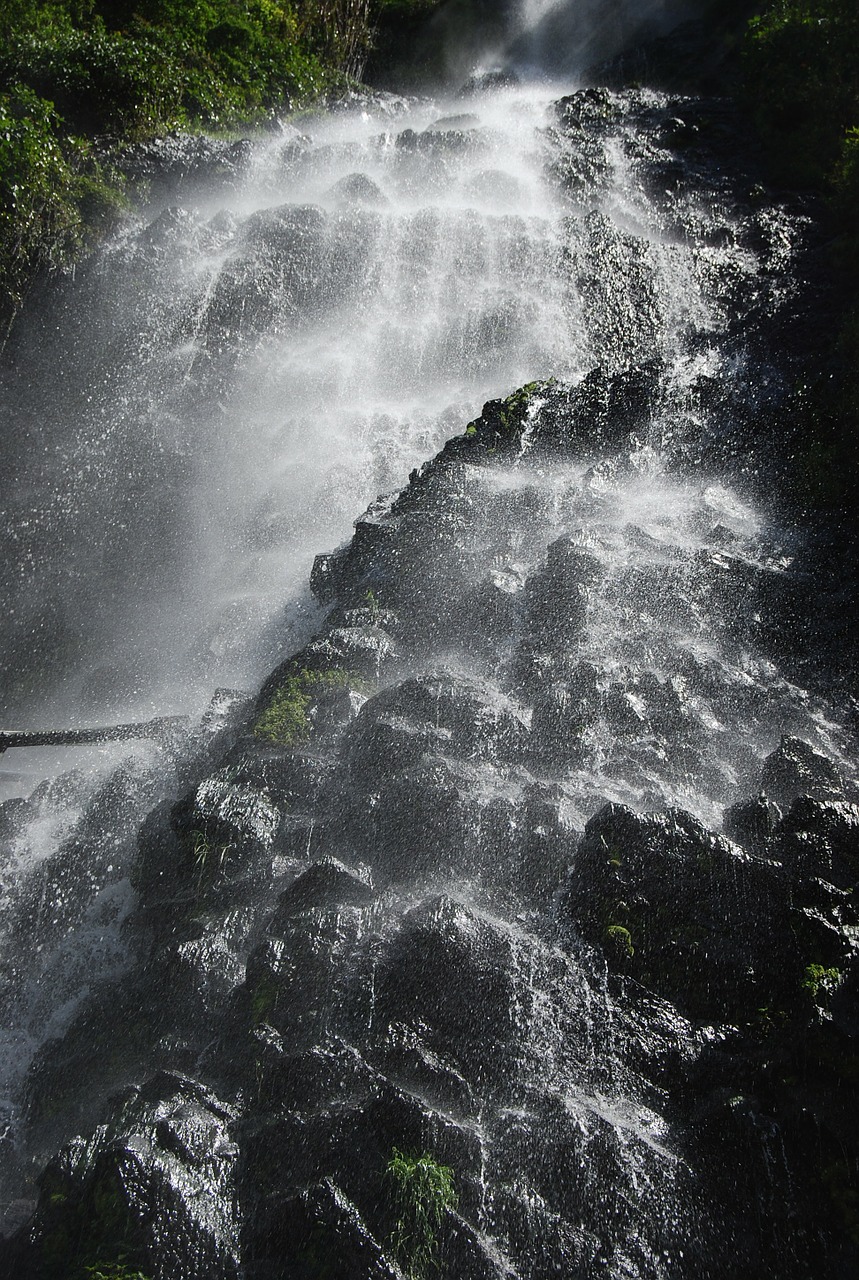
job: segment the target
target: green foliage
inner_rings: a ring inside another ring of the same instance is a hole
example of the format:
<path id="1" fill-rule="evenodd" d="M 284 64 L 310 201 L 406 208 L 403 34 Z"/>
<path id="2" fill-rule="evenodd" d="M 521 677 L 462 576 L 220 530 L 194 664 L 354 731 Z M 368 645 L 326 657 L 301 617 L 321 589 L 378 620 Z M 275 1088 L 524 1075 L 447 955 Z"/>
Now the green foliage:
<path id="1" fill-rule="evenodd" d="M 378 599 L 375 593 L 372 589 L 368 589 L 365 597 L 367 610 L 368 610 L 374 623 L 378 622 L 381 616 L 381 610 Z"/>
<path id="2" fill-rule="evenodd" d="M 296 746 L 308 740 L 311 730 L 311 722 L 308 713 L 315 696 L 327 689 L 346 688 L 363 689 L 365 682 L 350 672 L 335 668 L 325 671 L 299 670 L 286 676 L 253 726 L 254 735 L 278 746 Z"/>
<path id="3" fill-rule="evenodd" d="M 121 183 L 115 174 L 94 159 L 88 143 L 62 138 L 55 106 L 24 85 L 15 84 L 8 93 L 0 94 L 0 313 L 9 316 L 15 311 L 36 269 L 64 267 L 72 262 L 88 244 L 94 233 L 115 221 L 124 205 Z"/>
<path id="4" fill-rule="evenodd" d="M 199 120 L 209 125 L 248 120 L 310 100 L 342 76 L 358 73 L 372 39 L 375 4 L 369 0 L 196 0 L 14 0 L 0 19 L 0 88 L 19 81 L 53 102 L 70 129 L 127 134 L 153 132 Z"/>
<path id="5" fill-rule="evenodd" d="M 841 978 L 841 973 L 837 968 L 831 967 L 827 968 L 819 964 L 810 964 L 804 969 L 801 984 L 802 988 L 815 1000 L 819 998 L 827 999 L 837 987 Z"/>
<path id="6" fill-rule="evenodd" d="M 859 122 L 859 4 L 854 0 L 770 0 L 762 14 L 750 21 L 745 48 L 745 94 L 764 146 L 768 165 L 776 180 L 825 192 L 831 224 L 830 258 L 834 273 L 844 287 L 843 302 L 833 301 L 833 328 L 816 350 L 810 350 L 811 374 L 785 411 L 794 426 L 795 456 L 789 487 L 793 499 L 808 509 L 838 509 L 855 521 L 859 486 L 859 313 L 850 300 L 859 279 Z"/>
<path id="7" fill-rule="evenodd" d="M 207 832 L 196 829 L 190 832 L 186 839 L 187 845 L 192 858 L 199 871 L 201 876 L 223 866 L 227 856 L 233 846 L 228 843 L 219 843 L 210 837 Z"/>
<path id="8" fill-rule="evenodd" d="M 512 432 L 521 428 L 524 424 L 533 397 L 544 385 L 535 381 L 522 387 L 502 402 L 499 412 L 500 423 L 503 430 Z"/>
<path id="9" fill-rule="evenodd" d="M 84 1273 L 88 1280 L 148 1280 L 139 1270 L 133 1270 L 123 1263 L 98 1263 L 85 1266 Z"/>
<path id="10" fill-rule="evenodd" d="M 251 995 L 251 1011 L 254 1022 L 259 1023 L 265 1021 L 277 1007 L 280 991 L 274 978 L 267 974 L 259 982 Z"/>
<path id="11" fill-rule="evenodd" d="M 747 92 L 774 171 L 780 178 L 811 185 L 827 183 L 841 155 L 846 131 L 859 124 L 859 9 L 854 0 L 773 0 L 762 14 L 750 21 L 745 53 Z"/>
<path id="12" fill-rule="evenodd" d="M 6 0 L 0 7 L 0 339 L 37 270 L 72 263 L 122 204 L 121 183 L 96 163 L 83 136 L 95 134 L 126 140 L 199 124 L 209 127 L 253 123 L 308 102 L 359 69 L 371 42 L 377 0 Z"/>
<path id="13" fill-rule="evenodd" d="M 120 133 L 129 131 L 147 133 L 180 120 L 183 85 L 179 66 L 166 47 L 149 40 L 130 39 L 101 30 L 86 32 L 71 29 L 38 37 L 31 36 L 12 39 L 0 55 L 0 83 L 23 82 L 52 102 L 67 127 L 74 132 Z"/>
<path id="14" fill-rule="evenodd" d="M 396 1215 L 396 1224 L 390 1240 L 391 1253 L 410 1280 L 421 1280 L 438 1270 L 438 1236 L 446 1210 L 455 1208 L 457 1201 L 453 1170 L 439 1163 L 428 1153 L 410 1156 L 395 1148 L 385 1170 L 391 1191 Z"/>

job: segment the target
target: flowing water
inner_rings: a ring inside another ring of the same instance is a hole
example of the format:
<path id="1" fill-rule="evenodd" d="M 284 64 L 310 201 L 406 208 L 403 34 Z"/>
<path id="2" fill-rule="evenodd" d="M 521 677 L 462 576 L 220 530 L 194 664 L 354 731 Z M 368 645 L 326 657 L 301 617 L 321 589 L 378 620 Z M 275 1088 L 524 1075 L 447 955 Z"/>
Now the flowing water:
<path id="1" fill-rule="evenodd" d="M 515 627 L 480 652 L 427 642 L 425 661 L 497 680 L 542 735 L 542 769 L 563 775 L 568 824 L 580 827 L 601 797 L 646 810 L 676 803 L 712 825 L 784 732 L 798 733 L 844 763 L 845 736 L 823 708 L 781 676 L 759 640 L 760 581 L 783 576 L 791 560 L 750 498 L 701 463 L 702 440 L 730 437 L 735 390 L 763 397 L 775 377 L 760 327 L 789 297 L 802 220 L 746 188 L 688 140 L 707 125 L 699 106 L 645 92 L 579 94 L 557 107 L 561 89 L 538 85 L 475 89 L 451 100 L 381 98 L 289 122 L 279 132 L 235 146 L 168 142 L 150 151 L 153 179 L 141 212 L 71 280 L 49 290 L 29 308 L 5 357 L 2 420 L 10 457 L 4 477 L 3 633 L 4 715 L 29 726 L 202 710 L 220 685 L 254 689 L 272 666 L 306 642 L 323 615 L 306 588 L 315 554 L 345 541 L 356 517 L 378 494 L 394 492 L 490 399 L 549 376 L 575 386 L 595 367 L 610 375 L 647 366 L 660 395 L 622 462 L 593 450 L 579 462 L 529 463 L 527 430 L 517 466 L 462 481 L 474 518 L 457 546 L 474 564 L 486 555 L 498 591 L 520 600 Z M 3 775 L 6 796 L 25 795 L 46 771 L 58 775 L 6 813 L 0 930 L 5 965 L 0 1094 L 8 1117 L 7 1152 L 15 1148 L 25 1073 L 42 1043 L 65 1029 L 97 980 L 118 976 L 129 960 L 121 926 L 136 902 L 128 880 L 138 824 L 158 798 L 178 794 L 173 757 L 152 747 L 127 759 L 22 753 Z M 492 1185 L 472 1216 L 493 1240 L 550 1229 L 560 1180 L 587 1204 L 601 1195 L 587 1164 L 609 1145 L 617 1197 L 648 1204 L 686 1174 L 663 1142 L 664 1122 L 588 1049 L 588 1000 L 604 1045 L 605 1000 L 552 945 L 522 938 L 475 889 L 479 909 L 434 906 L 450 937 L 484 931 L 504 953 L 520 1015 L 518 1093 L 474 1123 Z M 540 697 L 517 666 L 517 643 L 541 655 L 541 631 L 563 625 L 534 606 L 547 547 L 562 539 L 592 561 L 585 639 L 570 645 L 598 696 L 574 758 L 565 756 L 573 681 L 554 672 Z M 542 1192 L 516 1182 L 548 1079 L 556 1083 L 554 1134 L 576 1128 L 579 1172 L 548 1171 Z M 610 1274 L 671 1275 L 631 1229 Z M 596 1258 L 598 1249 L 584 1228 L 558 1257 Z M 523 1275 L 535 1265 L 532 1245 L 518 1253 Z M 401 946 L 418 947 L 419 916 Z M 11 1160 L 10 1198 L 22 1176 Z M 661 1241 L 679 1247 L 663 1219 Z M 571 1001 L 582 1024 L 566 1026 Z"/>

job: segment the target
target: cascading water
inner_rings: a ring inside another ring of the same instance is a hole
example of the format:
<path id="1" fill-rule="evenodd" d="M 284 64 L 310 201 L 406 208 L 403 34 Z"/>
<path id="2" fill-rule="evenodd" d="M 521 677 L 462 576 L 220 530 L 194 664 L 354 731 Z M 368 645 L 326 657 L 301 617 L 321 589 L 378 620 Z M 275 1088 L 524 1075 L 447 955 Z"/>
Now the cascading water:
<path id="1" fill-rule="evenodd" d="M 774 866 L 704 829 L 780 767 L 762 763 L 784 734 L 803 739 L 821 803 L 852 785 L 849 735 L 829 709 L 779 674 L 768 640 L 791 560 L 737 481 L 743 410 L 777 381 L 766 329 L 788 298 L 801 221 L 718 162 L 723 108 L 643 91 L 617 93 L 474 85 L 453 101 L 378 99 L 239 145 L 164 143 L 136 160 L 152 174 L 148 209 L 71 280 L 30 308 L 6 357 L 7 521 L 5 656 L 9 711 L 34 722 L 200 709 L 222 683 L 252 686 L 289 653 L 256 709 L 209 721 L 175 759 L 157 752 L 59 777 L 3 810 L 4 1106 L 11 1227 L 29 1211 L 33 1172 L 57 1145 L 110 1119 L 52 1163 L 34 1231 L 11 1257 L 29 1277 L 45 1241 L 76 1238 L 80 1266 L 94 1266 L 119 1244 L 93 1225 L 111 1187 L 122 1256 L 151 1276 L 394 1276 L 379 1247 L 396 1235 L 380 1178 L 393 1148 L 431 1149 L 457 1171 L 459 1208 L 447 1221 L 443 1266 L 450 1276 L 736 1276 L 726 1239 L 752 1230 L 709 1166 L 737 1155 L 739 1174 L 776 1204 L 772 1240 L 745 1239 L 750 1268 L 801 1276 L 808 1240 L 787 1241 L 794 1204 L 788 1155 L 730 1074 L 730 1023 L 763 1012 L 766 961 L 754 928 L 756 892 L 781 893 Z M 340 542 L 375 494 L 395 490 L 451 436 L 460 436 L 404 490 L 371 506 L 349 547 L 315 564 L 316 606 L 305 589 L 316 552 Z M 680 903 L 681 930 L 659 897 L 661 883 Z M 483 400 L 539 383 L 477 416 Z M 248 730 L 268 706 L 270 742 Z M 715 1080 L 696 1110 L 695 1080 Z M 759 907 L 776 930 L 781 906 Z"/>

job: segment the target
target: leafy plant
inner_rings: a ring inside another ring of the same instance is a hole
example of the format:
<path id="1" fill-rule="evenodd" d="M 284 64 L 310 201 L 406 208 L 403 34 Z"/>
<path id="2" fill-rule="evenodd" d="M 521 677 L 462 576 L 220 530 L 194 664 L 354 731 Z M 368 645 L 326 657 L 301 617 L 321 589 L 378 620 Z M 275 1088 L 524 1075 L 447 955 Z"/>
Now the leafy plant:
<path id="1" fill-rule="evenodd" d="M 745 52 L 747 92 L 772 165 L 778 176 L 816 185 L 830 178 L 833 165 L 837 164 L 846 129 L 859 124 L 859 11 L 854 0 L 772 0 L 763 13 L 750 20 Z"/>
<path id="2" fill-rule="evenodd" d="M 368 589 L 365 596 L 366 606 L 374 622 L 378 622 L 381 615 L 381 611 L 377 596 L 372 589 Z"/>
<path id="3" fill-rule="evenodd" d="M 109 1263 L 105 1262 L 85 1266 L 84 1273 L 88 1280 L 148 1280 L 139 1270 L 133 1270 L 123 1263 Z"/>
<path id="4" fill-rule="evenodd" d="M 204 831 L 196 829 L 189 833 L 187 841 L 192 857 L 200 872 L 201 876 L 207 871 L 213 870 L 216 862 L 218 867 L 222 867 L 228 853 L 233 846 L 229 844 L 216 842 Z"/>
<path id="5" fill-rule="evenodd" d="M 801 985 L 803 990 L 807 992 L 815 1001 L 822 995 L 825 1000 L 832 994 L 837 987 L 841 979 L 841 973 L 836 967 L 825 967 L 819 964 L 809 964 L 804 970 Z"/>
<path id="6" fill-rule="evenodd" d="M 455 1208 L 457 1201 L 453 1170 L 435 1160 L 431 1154 L 407 1155 L 395 1147 L 386 1168 L 386 1177 L 390 1186 L 396 1214 L 396 1223 L 390 1239 L 391 1252 L 410 1280 L 422 1280 L 438 1269 L 438 1236 L 446 1210 Z"/>
<path id="7" fill-rule="evenodd" d="M 59 117 L 53 105 L 25 85 L 17 84 L 8 93 L 0 94 L 0 312 L 12 313 L 20 302 L 36 269 L 66 267 L 85 248 L 95 229 L 116 220 L 125 203 L 118 178 L 94 159 L 87 143 L 62 139 Z"/>

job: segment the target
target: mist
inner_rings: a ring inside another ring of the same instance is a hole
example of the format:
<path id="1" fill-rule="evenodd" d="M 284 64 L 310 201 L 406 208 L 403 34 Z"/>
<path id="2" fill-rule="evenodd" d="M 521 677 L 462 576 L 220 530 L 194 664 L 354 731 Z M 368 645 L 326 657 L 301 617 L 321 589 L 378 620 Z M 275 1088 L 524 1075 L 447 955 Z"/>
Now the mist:
<path id="1" fill-rule="evenodd" d="M 580 81 L 587 70 L 637 42 L 662 35 L 682 23 L 699 17 L 707 8 L 707 0 L 555 0 L 449 0 L 432 19 L 398 73 L 402 88 L 444 79 L 455 85 L 464 83 L 472 73 L 502 68 L 527 79 Z"/>

